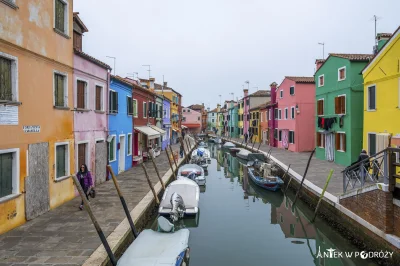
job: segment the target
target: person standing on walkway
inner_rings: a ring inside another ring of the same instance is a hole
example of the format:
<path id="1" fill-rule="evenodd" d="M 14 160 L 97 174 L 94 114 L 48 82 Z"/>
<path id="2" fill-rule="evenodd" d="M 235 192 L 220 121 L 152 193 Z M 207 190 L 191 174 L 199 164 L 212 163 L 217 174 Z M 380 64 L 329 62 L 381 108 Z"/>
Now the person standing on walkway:
<path id="1" fill-rule="evenodd" d="M 247 133 L 244 134 L 245 142 L 246 143 L 247 143 L 248 135 Z"/>
<path id="2" fill-rule="evenodd" d="M 76 175 L 85 194 L 88 201 L 89 201 L 89 197 L 88 195 L 93 185 L 93 182 L 91 174 L 86 165 L 87 164 L 82 164 L 80 168 L 80 169 Z M 83 199 L 80 206 L 80 210 L 83 210 Z"/>
<path id="3" fill-rule="evenodd" d="M 359 162 L 360 162 L 364 160 L 367 160 L 363 162 L 365 163 L 360 164 L 360 176 L 364 181 L 366 176 L 367 171 L 369 171 L 370 165 L 370 161 L 365 159 L 370 158 L 365 150 L 362 150 L 359 156 L 358 161 Z"/>

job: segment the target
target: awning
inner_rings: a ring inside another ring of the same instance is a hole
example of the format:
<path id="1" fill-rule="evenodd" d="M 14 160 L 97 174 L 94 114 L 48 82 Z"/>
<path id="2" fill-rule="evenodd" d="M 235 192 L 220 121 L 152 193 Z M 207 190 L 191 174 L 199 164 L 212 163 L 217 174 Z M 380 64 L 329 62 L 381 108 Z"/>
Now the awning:
<path id="1" fill-rule="evenodd" d="M 201 124 L 193 123 L 195 124 L 190 124 L 182 125 L 182 129 L 193 128 L 197 128 L 201 127 Z"/>
<path id="2" fill-rule="evenodd" d="M 158 127 L 153 125 L 149 125 L 151 128 L 157 131 L 162 134 L 165 134 L 166 132 L 166 131 Z"/>
<path id="3" fill-rule="evenodd" d="M 155 130 L 150 127 L 146 126 L 140 126 L 138 127 L 134 127 L 134 129 L 146 135 L 147 135 L 148 139 L 155 139 L 160 137 L 160 133 L 159 132 Z"/>
<path id="4" fill-rule="evenodd" d="M 183 129 L 187 129 L 187 127 L 183 125 L 181 125 L 182 130 Z"/>

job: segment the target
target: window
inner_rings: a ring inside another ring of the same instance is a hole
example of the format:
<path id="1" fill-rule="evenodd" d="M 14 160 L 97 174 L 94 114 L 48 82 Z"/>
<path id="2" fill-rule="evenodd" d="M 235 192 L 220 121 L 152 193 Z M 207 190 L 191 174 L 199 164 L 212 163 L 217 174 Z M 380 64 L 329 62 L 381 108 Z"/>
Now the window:
<path id="1" fill-rule="evenodd" d="M 285 108 L 285 120 L 289 119 L 288 118 L 288 108 Z"/>
<path id="2" fill-rule="evenodd" d="M 324 115 L 324 99 L 319 99 L 317 102 L 317 115 L 320 116 Z"/>
<path id="3" fill-rule="evenodd" d="M 143 118 L 147 118 L 147 102 L 143 102 Z"/>
<path id="4" fill-rule="evenodd" d="M 109 162 L 112 162 L 116 160 L 116 137 L 117 136 L 113 135 L 110 142 L 109 143 L 108 147 L 109 151 Z"/>
<path id="5" fill-rule="evenodd" d="M 68 16 L 69 12 L 68 2 L 64 0 L 54 0 L 55 5 L 54 14 L 54 27 L 56 31 L 66 35 L 68 35 Z"/>
<path id="6" fill-rule="evenodd" d="M 289 131 L 289 137 L 288 135 L 289 141 L 289 143 L 294 144 L 295 142 L 295 135 L 294 131 Z"/>
<path id="7" fill-rule="evenodd" d="M 109 95 L 110 93 L 109 100 L 109 111 L 111 114 L 116 113 L 118 113 L 118 92 L 110 90 Z"/>
<path id="8" fill-rule="evenodd" d="M 133 108 L 133 116 L 137 118 L 138 116 L 138 111 L 137 100 L 135 99 L 132 100 Z"/>
<path id="9" fill-rule="evenodd" d="M 282 116 L 281 109 L 278 109 L 278 120 L 281 120 L 282 118 Z"/>
<path id="10" fill-rule="evenodd" d="M 77 80 L 77 103 L 76 107 L 79 109 L 87 109 L 87 82 L 86 82 L 82 80 Z"/>
<path id="11" fill-rule="evenodd" d="M 282 130 L 279 130 L 279 134 L 278 139 L 280 141 L 282 141 Z"/>
<path id="12" fill-rule="evenodd" d="M 336 149 L 337 151 L 341 151 L 345 152 L 346 150 L 346 137 L 345 133 L 341 132 L 337 132 L 336 135 Z"/>
<path id="13" fill-rule="evenodd" d="M 132 97 L 130 96 L 126 96 L 127 108 L 127 114 L 129 115 L 133 115 L 133 104 Z"/>
<path id="14" fill-rule="evenodd" d="M 368 111 L 375 110 L 376 110 L 376 89 L 375 85 L 368 87 Z"/>
<path id="15" fill-rule="evenodd" d="M 128 157 L 130 155 L 132 155 L 132 134 L 130 133 L 128 133 L 127 144 L 127 153 Z"/>
<path id="16" fill-rule="evenodd" d="M 317 147 L 324 148 L 325 146 L 325 139 L 324 134 L 323 134 L 319 132 L 317 132 Z"/>
<path id="17" fill-rule="evenodd" d="M 318 87 L 320 87 L 324 86 L 324 75 L 320 75 L 318 78 Z"/>
<path id="18" fill-rule="evenodd" d="M 78 161 L 76 166 L 77 170 L 77 172 L 82 164 L 87 164 L 89 160 L 87 158 L 88 153 L 89 153 L 87 149 L 88 145 L 87 141 L 86 143 L 78 143 L 77 150 L 78 157 L 77 155 L 77 157 Z"/>
<path id="19" fill-rule="evenodd" d="M 200 121 L 200 117 L 198 117 L 198 121 Z"/>
<path id="20" fill-rule="evenodd" d="M 295 119 L 295 107 L 291 107 L 291 119 Z"/>
<path id="21" fill-rule="evenodd" d="M 346 79 L 346 67 L 341 67 L 343 68 L 339 68 L 338 71 L 338 81 L 341 81 Z"/>
<path id="22" fill-rule="evenodd" d="M 77 31 L 74 30 L 73 33 L 73 48 L 78 50 L 81 51 L 82 51 L 82 34 L 77 32 Z"/>
<path id="23" fill-rule="evenodd" d="M 55 178 L 56 180 L 69 176 L 69 145 L 68 141 L 63 143 L 56 143 L 55 146 Z"/>
<path id="24" fill-rule="evenodd" d="M 278 129 L 274 129 L 274 139 L 278 139 Z"/>
<path id="25" fill-rule="evenodd" d="M 263 122 L 263 115 L 261 115 L 261 122 Z M 258 114 L 258 113 L 257 112 L 257 114 Z M 261 112 L 261 114 L 262 114 L 262 113 Z"/>
<path id="26" fill-rule="evenodd" d="M 12 194 L 19 194 L 19 169 L 18 165 L 19 159 L 19 149 L 8 149 L 6 150 L 0 150 L 0 198 L 8 196 Z"/>
<path id="27" fill-rule="evenodd" d="M 214 123 L 214 119 L 212 119 L 212 123 Z"/>
<path id="28" fill-rule="evenodd" d="M 283 90 L 280 90 L 280 98 L 283 98 Z"/>
<path id="29" fill-rule="evenodd" d="M 214 113 L 212 113 L 213 118 L 214 117 Z"/>
<path id="30" fill-rule="evenodd" d="M 376 134 L 374 133 L 368 133 L 368 152 L 370 156 L 372 156 L 376 154 Z"/>
<path id="31" fill-rule="evenodd" d="M 95 110 L 98 111 L 103 111 L 103 87 L 99 85 L 96 85 L 95 88 Z"/>
<path id="32" fill-rule="evenodd" d="M 290 95 L 294 95 L 295 93 L 295 88 L 296 87 L 292 86 L 290 88 Z"/>
<path id="33" fill-rule="evenodd" d="M 271 120 L 271 110 L 268 110 L 268 119 Z"/>
<path id="34" fill-rule="evenodd" d="M 17 57 L 16 57 L 0 52 L 0 101 L 18 101 L 18 61 Z"/>
<path id="35" fill-rule="evenodd" d="M 68 96 L 67 75 L 59 72 L 54 72 L 54 106 L 57 107 L 67 107 L 68 105 Z"/>
<path id="36" fill-rule="evenodd" d="M 340 95 L 336 97 L 335 98 L 335 114 L 345 114 L 346 112 L 346 96 L 344 95 Z"/>

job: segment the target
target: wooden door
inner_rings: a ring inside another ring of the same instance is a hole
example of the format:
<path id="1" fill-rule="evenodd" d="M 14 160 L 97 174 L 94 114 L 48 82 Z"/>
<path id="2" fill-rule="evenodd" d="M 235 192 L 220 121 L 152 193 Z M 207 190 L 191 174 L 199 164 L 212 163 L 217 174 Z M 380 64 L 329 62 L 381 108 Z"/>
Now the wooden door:
<path id="1" fill-rule="evenodd" d="M 79 171 L 82 164 L 86 164 L 87 166 L 86 157 L 86 148 L 87 144 L 85 143 L 81 144 L 78 144 L 78 169 Z M 88 170 L 90 170 L 89 168 Z"/>

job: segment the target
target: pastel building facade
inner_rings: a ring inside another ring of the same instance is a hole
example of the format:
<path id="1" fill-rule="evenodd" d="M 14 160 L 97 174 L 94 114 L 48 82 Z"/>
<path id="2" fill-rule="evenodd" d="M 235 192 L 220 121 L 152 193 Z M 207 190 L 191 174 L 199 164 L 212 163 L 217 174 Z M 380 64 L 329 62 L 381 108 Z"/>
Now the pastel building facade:
<path id="1" fill-rule="evenodd" d="M 191 133 L 196 134 L 200 133 L 201 132 L 202 124 L 202 120 L 201 122 L 202 116 L 202 115 L 200 112 L 187 108 L 184 107 L 182 110 L 183 114 L 182 125 L 186 127 L 190 130 Z"/>

